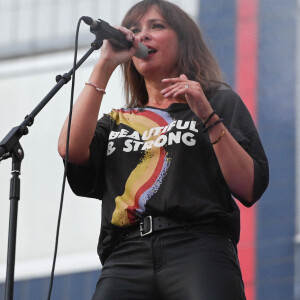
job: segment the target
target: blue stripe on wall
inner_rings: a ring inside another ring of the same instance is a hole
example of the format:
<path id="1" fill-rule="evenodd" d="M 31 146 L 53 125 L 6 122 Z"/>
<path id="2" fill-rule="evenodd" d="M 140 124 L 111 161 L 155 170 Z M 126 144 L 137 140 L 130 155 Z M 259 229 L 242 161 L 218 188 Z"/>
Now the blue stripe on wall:
<path id="1" fill-rule="evenodd" d="M 294 299 L 294 256 L 295 212 L 295 83 L 295 61 L 296 55 L 295 51 L 296 27 L 295 18 L 296 0 L 260 0 L 259 31 L 259 63 L 258 86 L 258 122 L 260 134 L 269 160 L 270 168 L 270 182 L 268 190 L 258 204 L 257 259 L 257 300 L 273 299 L 271 300 Z"/>
<path id="2" fill-rule="evenodd" d="M 91 299 L 95 289 L 96 284 L 100 274 L 100 271 L 93 271 L 89 272 L 76 273 L 65 275 L 57 275 L 54 280 L 52 293 L 51 300 L 76 300 Z M 47 297 L 50 280 L 49 278 L 38 278 L 40 279 L 35 279 L 19 281 L 15 281 L 14 292 L 14 300 L 38 300 L 47 299 Z M 0 284 L 0 299 L 4 299 L 5 284 Z"/>
<path id="3" fill-rule="evenodd" d="M 218 60 L 222 70 L 225 74 L 225 81 L 234 87 L 234 79 L 235 71 L 234 67 L 235 57 L 235 39 L 236 17 L 236 7 L 235 0 L 201 0 L 200 5 L 199 24 L 205 39 L 210 49 Z"/>

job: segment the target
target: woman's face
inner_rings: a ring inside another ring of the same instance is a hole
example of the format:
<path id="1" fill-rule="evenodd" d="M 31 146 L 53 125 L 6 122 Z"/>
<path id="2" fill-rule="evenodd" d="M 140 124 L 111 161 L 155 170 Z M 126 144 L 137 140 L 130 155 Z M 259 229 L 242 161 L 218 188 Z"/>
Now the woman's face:
<path id="1" fill-rule="evenodd" d="M 177 71 L 178 51 L 178 38 L 176 33 L 166 22 L 158 11 L 156 6 L 152 6 L 140 19 L 137 24 L 133 24 L 130 29 L 134 34 L 136 39 L 151 49 L 147 58 L 143 59 L 139 59 L 133 56 L 133 63 L 140 74 L 146 78 L 153 78 L 159 79 L 178 76 Z"/>

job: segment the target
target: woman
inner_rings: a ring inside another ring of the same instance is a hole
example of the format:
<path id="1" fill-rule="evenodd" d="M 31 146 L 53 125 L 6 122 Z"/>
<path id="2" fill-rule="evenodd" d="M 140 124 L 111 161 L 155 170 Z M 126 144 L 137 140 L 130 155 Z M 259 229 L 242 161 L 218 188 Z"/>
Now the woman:
<path id="1" fill-rule="evenodd" d="M 239 96 L 221 82 L 221 73 L 215 60 L 207 48 L 199 30 L 189 16 L 176 6 L 164 0 L 144 0 L 132 7 L 123 20 L 121 30 L 134 45 L 130 50 L 116 50 L 106 41 L 103 46 L 100 57 L 74 107 L 70 143 L 68 179 L 72 189 L 77 195 L 102 199 L 102 224 L 98 247 L 98 251 L 103 267 L 93 299 L 173 299 L 183 299 L 226 300 L 245 299 L 243 284 L 236 249 L 239 238 L 239 210 L 231 195 L 249 207 L 259 199 L 268 185 L 268 163 L 257 132 L 250 115 Z M 97 121 L 100 105 L 110 76 L 119 64 L 123 66 L 127 104 L 127 109 L 114 110 Z M 59 141 L 59 154 L 65 158 L 67 120 L 62 129 Z M 144 60 L 134 57 L 139 41 L 148 47 L 149 55 Z"/>

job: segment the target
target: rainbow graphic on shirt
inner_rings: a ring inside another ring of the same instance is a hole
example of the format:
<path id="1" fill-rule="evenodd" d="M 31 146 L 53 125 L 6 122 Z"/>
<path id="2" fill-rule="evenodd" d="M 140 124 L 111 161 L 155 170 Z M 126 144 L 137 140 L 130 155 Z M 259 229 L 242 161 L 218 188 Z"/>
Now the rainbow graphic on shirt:
<path id="1" fill-rule="evenodd" d="M 151 147 L 150 149 L 146 149 L 140 162 L 133 170 L 127 180 L 125 186 L 124 193 L 115 199 L 116 206 L 112 218 L 112 224 L 119 226 L 126 226 L 136 223 L 139 218 L 145 210 L 145 205 L 150 198 L 155 194 L 160 187 L 170 165 L 170 161 L 164 148 L 165 147 Z M 164 111 L 148 108 L 146 108 L 141 111 L 137 109 L 131 109 L 113 110 L 110 115 L 113 120 L 118 124 L 123 124 L 131 128 L 142 136 L 145 132 L 151 132 L 151 128 L 158 127 L 167 127 L 173 120 L 169 114 Z M 154 136 L 150 134 L 147 137 L 147 142 L 158 138 L 158 136 L 164 134 L 162 132 Z"/>

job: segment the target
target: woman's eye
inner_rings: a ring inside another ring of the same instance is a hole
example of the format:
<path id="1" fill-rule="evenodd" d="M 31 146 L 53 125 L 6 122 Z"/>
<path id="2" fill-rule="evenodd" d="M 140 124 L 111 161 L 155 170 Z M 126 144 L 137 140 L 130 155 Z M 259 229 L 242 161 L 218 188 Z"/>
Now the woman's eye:
<path id="1" fill-rule="evenodd" d="M 133 31 L 131 32 L 135 34 L 139 32 L 139 29 L 137 28 L 133 28 L 129 30 Z"/>
<path id="2" fill-rule="evenodd" d="M 152 27 L 155 29 L 159 29 L 164 28 L 164 25 L 157 23 L 155 23 L 155 25 L 154 23 Z"/>

